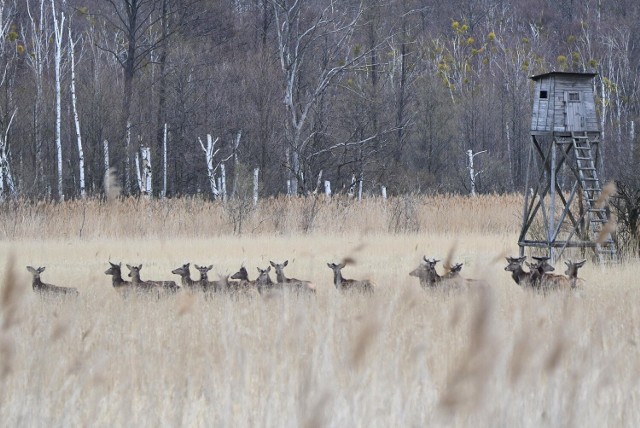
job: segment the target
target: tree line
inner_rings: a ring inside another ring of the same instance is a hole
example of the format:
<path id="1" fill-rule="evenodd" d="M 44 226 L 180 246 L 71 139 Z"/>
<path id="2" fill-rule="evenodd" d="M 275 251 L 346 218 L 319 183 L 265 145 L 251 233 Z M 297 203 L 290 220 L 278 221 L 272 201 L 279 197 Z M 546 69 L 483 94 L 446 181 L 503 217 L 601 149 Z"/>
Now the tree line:
<path id="1" fill-rule="evenodd" d="M 640 159 L 636 123 L 640 105 L 640 4 L 633 0 L 543 0 L 537 3 L 524 0 L 342 0 L 0 0 L 0 196 L 65 199 L 104 194 L 105 175 L 111 173 L 126 194 L 150 194 L 157 197 L 201 194 L 206 197 L 241 196 L 256 179 L 262 195 L 316 192 L 327 179 L 335 190 L 361 194 L 379 193 L 382 186 L 393 194 L 413 192 L 522 192 L 528 151 L 533 86 L 529 76 L 554 70 L 598 73 L 594 85 L 603 138 L 604 178 L 621 179 Z M 469 161 L 474 167 L 470 180 Z"/>

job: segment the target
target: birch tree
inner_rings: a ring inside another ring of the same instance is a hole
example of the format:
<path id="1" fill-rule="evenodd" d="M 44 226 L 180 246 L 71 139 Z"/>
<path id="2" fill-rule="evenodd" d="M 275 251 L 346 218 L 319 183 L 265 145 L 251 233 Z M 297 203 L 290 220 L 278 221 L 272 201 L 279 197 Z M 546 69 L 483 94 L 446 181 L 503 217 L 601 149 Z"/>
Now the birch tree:
<path id="1" fill-rule="evenodd" d="M 274 12 L 277 36 L 277 47 L 284 84 L 284 102 L 288 116 L 285 123 L 285 134 L 286 144 L 285 153 L 289 153 L 288 165 L 290 176 L 291 188 L 295 194 L 305 191 L 304 176 L 303 153 L 314 136 L 314 131 L 309 129 L 308 123 L 310 113 L 330 86 L 344 72 L 349 69 L 368 53 L 364 51 L 354 53 L 352 44 L 355 30 L 362 14 L 362 5 L 352 8 L 344 3 L 332 3 L 310 18 L 313 3 L 309 0 L 271 0 Z M 322 49 L 321 60 L 317 63 L 311 63 L 318 49 Z"/>
<path id="2" fill-rule="evenodd" d="M 208 178 L 213 198 L 216 199 L 221 199 L 224 193 L 223 190 L 224 185 L 221 179 L 219 184 L 216 174 L 218 169 L 228 160 L 234 155 L 232 154 L 216 163 L 215 165 L 215 158 L 221 148 L 216 148 L 219 138 L 213 139 L 211 135 L 207 133 L 207 143 L 206 147 L 200 138 L 198 138 L 199 143 L 205 155 Z"/>
<path id="3" fill-rule="evenodd" d="M 80 124 L 77 106 L 76 86 L 75 59 L 75 47 L 77 42 L 74 42 L 72 36 L 71 27 L 69 24 L 68 33 L 69 54 L 70 60 L 71 76 L 70 85 L 71 97 L 74 121 L 76 132 L 76 137 L 78 153 L 79 171 L 79 187 L 81 197 L 85 198 L 86 194 L 85 185 L 85 166 L 84 153 L 82 145 L 82 140 Z"/>
<path id="4" fill-rule="evenodd" d="M 63 174 L 62 166 L 63 164 L 62 154 L 61 125 L 62 120 L 61 113 L 61 68 L 63 47 L 62 44 L 63 38 L 65 17 L 64 12 L 60 12 L 60 20 L 58 20 L 57 14 L 55 8 L 55 0 L 51 0 L 54 29 L 54 45 L 55 49 L 54 56 L 55 82 L 55 95 L 56 99 L 55 104 L 55 140 L 57 168 L 57 182 L 58 200 L 64 201 Z"/>

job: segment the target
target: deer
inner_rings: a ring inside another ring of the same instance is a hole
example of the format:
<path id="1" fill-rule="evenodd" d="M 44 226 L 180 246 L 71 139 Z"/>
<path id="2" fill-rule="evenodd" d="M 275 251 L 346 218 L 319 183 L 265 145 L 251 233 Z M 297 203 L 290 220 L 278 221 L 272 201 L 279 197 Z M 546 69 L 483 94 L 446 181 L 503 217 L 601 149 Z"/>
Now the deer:
<path id="1" fill-rule="evenodd" d="M 432 289 L 438 286 L 446 286 L 447 289 L 455 288 L 464 285 L 470 285 L 477 282 L 477 280 L 461 278 L 460 273 L 464 264 L 462 263 L 457 263 L 448 269 L 448 271 L 442 275 L 437 274 L 436 265 L 440 260 L 423 256 L 423 263 L 408 275 L 420 278 L 420 283 L 423 289 Z"/>
<path id="2" fill-rule="evenodd" d="M 273 290 L 275 288 L 281 289 L 282 285 L 274 283 L 270 277 L 269 273 L 271 270 L 271 266 L 267 266 L 266 269 L 257 268 L 258 272 L 258 278 L 254 281 L 259 293 L 262 294 L 265 292 Z"/>
<path id="3" fill-rule="evenodd" d="M 287 278 L 284 273 L 283 269 L 288 265 L 288 260 L 286 260 L 282 263 L 276 263 L 270 260 L 270 264 L 275 270 L 276 274 L 277 282 L 293 289 L 298 292 L 304 292 L 315 293 L 315 288 L 313 284 L 309 281 L 296 279 L 297 278 Z"/>
<path id="4" fill-rule="evenodd" d="M 213 267 L 213 265 L 205 266 L 201 266 L 197 265 L 194 265 L 200 274 L 200 285 L 204 290 L 208 291 L 213 290 L 214 292 L 227 291 L 229 286 L 228 277 L 219 280 L 209 281 L 208 278 L 208 273 Z"/>
<path id="5" fill-rule="evenodd" d="M 374 285 L 368 280 L 360 280 L 346 279 L 342 276 L 341 271 L 346 265 L 344 262 L 339 264 L 333 263 L 327 263 L 327 266 L 333 271 L 334 277 L 334 284 L 337 290 L 342 292 L 345 291 L 357 291 L 366 294 L 372 294 L 374 291 Z"/>
<path id="6" fill-rule="evenodd" d="M 157 289 L 163 289 L 167 291 L 174 292 L 178 291 L 180 287 L 173 281 L 145 281 L 141 280 L 140 273 L 141 268 L 142 270 L 142 264 L 136 266 L 132 266 L 128 264 L 126 265 L 130 272 L 129 272 L 128 276 L 132 278 L 131 282 L 133 286 L 142 288 Z"/>
<path id="7" fill-rule="evenodd" d="M 533 259 L 537 261 L 533 263 L 527 263 L 531 273 L 531 285 L 546 294 L 551 290 L 558 289 L 567 289 L 571 288 L 570 282 L 565 276 L 553 274 L 552 273 L 555 269 L 552 265 L 548 263 L 549 257 L 544 257 L 534 256 Z"/>
<path id="8" fill-rule="evenodd" d="M 239 269 L 240 270 L 229 277 L 234 281 L 228 281 L 228 290 L 235 292 L 247 292 L 255 288 L 256 281 L 249 279 L 247 269 L 243 266 Z"/>
<path id="9" fill-rule="evenodd" d="M 567 266 L 565 273 L 567 276 L 570 283 L 570 289 L 576 289 L 584 284 L 584 280 L 577 277 L 578 269 L 582 267 L 586 263 L 586 259 L 577 262 L 573 262 L 570 260 L 564 261 Z"/>
<path id="10" fill-rule="evenodd" d="M 109 262 L 110 266 L 105 272 L 106 275 L 112 275 L 112 285 L 116 290 L 120 291 L 125 290 L 129 290 L 131 287 L 131 282 L 126 281 L 122 278 L 121 271 L 121 263 L 116 264 Z"/>
<path id="11" fill-rule="evenodd" d="M 526 259 L 526 255 L 521 257 L 506 257 L 508 264 L 503 270 L 512 272 L 512 279 L 519 285 L 524 288 L 531 286 L 532 282 L 531 278 L 532 274 L 531 272 L 526 272 L 523 268 L 522 264 Z"/>
<path id="12" fill-rule="evenodd" d="M 201 281 L 195 281 L 191 278 L 190 271 L 190 263 L 186 263 L 181 266 L 171 271 L 172 273 L 181 276 L 181 285 L 185 288 L 191 290 L 201 289 Z"/>
<path id="13" fill-rule="evenodd" d="M 78 296 L 79 294 L 76 288 L 62 287 L 42 282 L 40 275 L 45 269 L 45 267 L 39 267 L 36 269 L 30 266 L 26 266 L 27 270 L 33 275 L 32 284 L 33 291 L 42 295 L 46 294 L 55 295 L 61 295 Z"/>
<path id="14" fill-rule="evenodd" d="M 423 255 L 423 262 L 415 269 L 408 274 L 411 276 L 418 277 L 421 285 L 423 289 L 433 288 L 441 280 L 440 276 L 435 269 L 436 264 L 440 261 L 433 258 L 427 259 L 427 257 Z"/>

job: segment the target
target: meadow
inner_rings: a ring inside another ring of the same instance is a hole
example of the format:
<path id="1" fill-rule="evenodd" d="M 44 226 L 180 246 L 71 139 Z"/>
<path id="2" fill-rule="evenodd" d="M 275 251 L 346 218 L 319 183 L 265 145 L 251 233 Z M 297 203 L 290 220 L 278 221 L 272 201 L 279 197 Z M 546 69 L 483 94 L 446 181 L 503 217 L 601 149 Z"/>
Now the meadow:
<path id="1" fill-rule="evenodd" d="M 630 426 L 640 425 L 640 264 L 635 258 L 616 265 L 587 264 L 579 273 L 586 283 L 581 293 L 557 293 L 545 297 L 519 288 L 504 269 L 506 255 L 516 255 L 521 203 L 519 195 L 470 198 L 458 196 L 405 197 L 356 201 L 346 198 L 264 199 L 254 207 L 191 199 L 158 200 L 72 201 L 61 204 L 13 202 L 1 206 L 0 216 L 0 419 L 5 426 L 265 426 L 273 427 L 420 426 Z M 255 279 L 256 268 L 288 259 L 287 275 L 313 281 L 318 291 L 313 299 L 289 294 L 237 299 L 219 294 L 210 299 L 184 292 L 158 300 L 143 296 L 120 297 L 104 272 L 112 261 L 134 264 L 143 263 L 143 279 L 180 279 L 169 271 L 187 262 L 211 265 L 219 275 L 234 273 L 243 263 Z M 425 255 L 464 263 L 462 277 L 480 279 L 488 286 L 453 293 L 423 291 L 409 274 Z M 328 263 L 347 258 L 350 262 L 342 273 L 349 278 L 368 278 L 377 285 L 374 296 L 340 295 L 334 288 Z M 26 265 L 46 266 L 42 281 L 79 289 L 78 299 L 41 298 L 33 294 Z"/>

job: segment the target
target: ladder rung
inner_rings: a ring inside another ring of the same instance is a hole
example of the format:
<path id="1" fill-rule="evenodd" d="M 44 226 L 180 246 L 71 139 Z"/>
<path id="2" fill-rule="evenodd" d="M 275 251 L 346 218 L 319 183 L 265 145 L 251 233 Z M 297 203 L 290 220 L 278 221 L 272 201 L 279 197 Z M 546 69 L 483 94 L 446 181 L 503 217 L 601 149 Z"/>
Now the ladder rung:
<path id="1" fill-rule="evenodd" d="M 588 211 L 591 212 L 606 212 L 606 209 L 604 208 L 589 208 Z"/>
<path id="2" fill-rule="evenodd" d="M 598 181 L 598 179 L 594 177 L 584 177 L 583 180 L 588 181 Z"/>
<path id="3" fill-rule="evenodd" d="M 581 160 L 591 160 L 591 157 L 586 157 L 576 156 L 576 159 Z"/>
<path id="4" fill-rule="evenodd" d="M 586 188 L 582 190 L 586 191 L 600 191 L 600 189 L 598 188 Z"/>
<path id="5" fill-rule="evenodd" d="M 587 171 L 594 171 L 597 170 L 593 167 L 579 167 L 580 170 Z"/>

